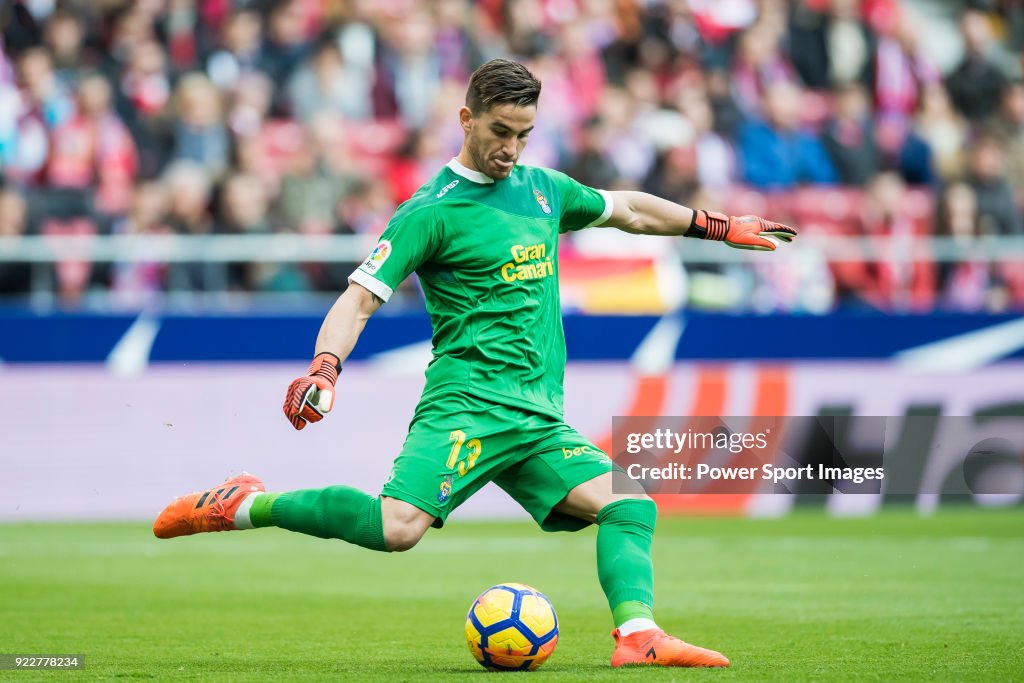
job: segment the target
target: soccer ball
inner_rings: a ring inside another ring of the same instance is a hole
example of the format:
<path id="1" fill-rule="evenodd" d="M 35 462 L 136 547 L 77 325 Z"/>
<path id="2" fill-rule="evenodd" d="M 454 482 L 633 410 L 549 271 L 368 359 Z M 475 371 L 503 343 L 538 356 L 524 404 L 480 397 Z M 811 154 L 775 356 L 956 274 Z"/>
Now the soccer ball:
<path id="1" fill-rule="evenodd" d="M 486 668 L 500 670 L 533 670 L 541 666 L 553 652 L 558 640 L 558 621 L 553 607 L 547 597 L 527 585 L 516 583 L 503 583 L 491 587 L 478 596 L 468 612 L 465 630 L 469 649 L 478 662 Z"/>

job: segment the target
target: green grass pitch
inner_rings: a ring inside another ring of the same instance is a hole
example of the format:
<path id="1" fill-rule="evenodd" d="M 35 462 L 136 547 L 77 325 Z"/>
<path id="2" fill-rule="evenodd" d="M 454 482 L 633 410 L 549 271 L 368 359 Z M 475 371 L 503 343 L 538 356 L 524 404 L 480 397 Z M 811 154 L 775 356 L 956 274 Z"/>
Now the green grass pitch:
<path id="1" fill-rule="evenodd" d="M 721 650 L 733 660 L 731 670 L 610 670 L 610 619 L 594 572 L 594 531 L 547 536 L 528 523 L 451 522 L 445 530 L 431 532 L 411 553 L 386 555 L 273 529 L 157 541 L 144 524 L 0 524 L 0 653 L 86 654 L 85 672 L 0 673 L 14 680 L 121 678 L 229 680 L 484 680 L 482 676 L 526 676 L 541 680 L 1023 680 L 1024 668 L 1024 511 L 948 508 L 927 519 L 901 508 L 868 518 L 838 520 L 810 510 L 775 520 L 696 518 L 660 519 L 655 545 L 658 622 L 668 630 L 692 642 Z M 560 617 L 560 642 L 550 661 L 534 674 L 488 674 L 471 658 L 462 637 L 465 612 L 479 591 L 502 580 L 528 583 L 549 595 Z"/>

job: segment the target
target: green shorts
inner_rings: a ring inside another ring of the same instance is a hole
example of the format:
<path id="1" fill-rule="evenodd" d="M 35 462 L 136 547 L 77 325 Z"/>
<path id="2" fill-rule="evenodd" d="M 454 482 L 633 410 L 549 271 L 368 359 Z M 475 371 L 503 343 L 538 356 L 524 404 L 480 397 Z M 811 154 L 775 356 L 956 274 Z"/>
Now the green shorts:
<path id="1" fill-rule="evenodd" d="M 603 452 L 562 421 L 552 417 L 479 399 L 460 393 L 447 393 L 419 404 L 408 434 L 381 495 L 405 501 L 435 516 L 435 527 L 442 526 L 449 513 L 492 480 L 523 507 L 545 531 L 574 531 L 589 526 L 589 521 L 552 511 L 575 486 L 613 470 L 613 463 Z"/>

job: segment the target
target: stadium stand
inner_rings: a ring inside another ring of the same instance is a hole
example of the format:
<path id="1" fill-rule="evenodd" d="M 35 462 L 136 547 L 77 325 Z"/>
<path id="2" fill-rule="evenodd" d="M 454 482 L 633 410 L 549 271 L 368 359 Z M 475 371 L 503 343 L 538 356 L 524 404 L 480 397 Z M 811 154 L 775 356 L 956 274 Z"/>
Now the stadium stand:
<path id="1" fill-rule="evenodd" d="M 639 188 L 682 203 L 791 221 L 809 238 L 851 237 L 870 247 L 841 258 L 803 246 L 799 262 L 759 263 L 752 271 L 689 259 L 685 249 L 652 252 L 647 245 L 616 242 L 599 249 L 582 233 L 564 247 L 568 275 L 593 280 L 593 259 L 624 258 L 616 276 L 633 269 L 642 282 L 667 281 L 673 293 L 634 298 L 643 312 L 678 305 L 683 291 L 691 304 L 714 308 L 821 312 L 843 307 L 898 311 L 1000 311 L 1024 309 L 1024 258 L 1011 249 L 994 259 L 984 240 L 1024 236 L 1024 86 L 1021 79 L 1024 15 L 1021 3 L 987 0 L 953 3 L 903 0 L 647 0 L 480 0 L 291 0 L 15 1 L 0 9 L 3 46 L 0 62 L 0 297 L 50 294 L 72 308 L 96 296 L 129 308 L 187 292 L 335 292 L 344 287 L 351 262 L 252 262 L 225 255 L 223 265 L 132 258 L 104 261 L 55 249 L 51 264 L 34 252 L 32 237 L 122 237 L 299 235 L 308 238 L 310 260 L 324 236 L 349 236 L 352 255 L 382 230 L 395 207 L 457 151 L 461 138 L 454 116 L 469 72 L 488 57 L 512 56 L 524 61 L 544 81 L 541 114 L 524 161 L 563 168 L 588 184 L 614 189 Z M 963 259 L 936 258 L 933 237 L 946 237 L 963 248 Z M 635 281 L 602 283 L 627 310 Z M 594 311 L 620 306 L 605 300 Z M 414 284 L 404 300 L 416 302 Z"/>

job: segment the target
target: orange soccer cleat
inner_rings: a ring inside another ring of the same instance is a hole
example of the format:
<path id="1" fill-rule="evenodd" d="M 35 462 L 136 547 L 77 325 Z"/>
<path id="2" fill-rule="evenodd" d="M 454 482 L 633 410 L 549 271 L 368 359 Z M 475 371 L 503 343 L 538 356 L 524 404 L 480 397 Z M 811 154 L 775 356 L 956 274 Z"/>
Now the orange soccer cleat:
<path id="1" fill-rule="evenodd" d="M 165 539 L 205 532 L 214 532 L 235 530 L 234 523 L 235 514 L 241 502 L 249 493 L 266 492 L 263 482 L 256 477 L 246 473 L 227 480 L 218 487 L 201 492 L 195 492 L 175 499 L 161 512 L 154 523 L 153 530 L 156 537 Z"/>
<path id="2" fill-rule="evenodd" d="M 669 635 L 660 629 L 649 629 L 622 636 L 617 629 L 611 632 L 616 644 L 611 663 L 611 667 L 651 665 L 681 667 L 728 667 L 731 663 L 726 657 L 715 651 L 692 645 Z"/>

